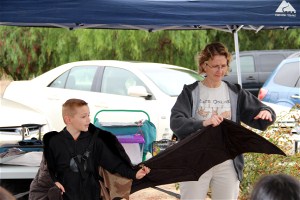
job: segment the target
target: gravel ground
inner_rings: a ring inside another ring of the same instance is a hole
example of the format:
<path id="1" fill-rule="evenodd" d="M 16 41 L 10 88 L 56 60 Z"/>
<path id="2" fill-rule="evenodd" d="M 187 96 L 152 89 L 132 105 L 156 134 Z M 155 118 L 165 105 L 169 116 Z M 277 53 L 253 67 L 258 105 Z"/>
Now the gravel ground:
<path id="1" fill-rule="evenodd" d="M 163 185 L 156 187 L 158 188 L 148 188 L 137 192 L 130 195 L 130 200 L 178 200 L 180 199 L 179 188 L 177 191 L 175 184 L 175 183 L 171 184 Z M 208 196 L 206 199 L 207 200 L 211 200 Z"/>
<path id="2" fill-rule="evenodd" d="M 176 184 L 167 184 L 169 185 L 164 185 L 156 187 L 159 189 L 150 188 L 144 189 L 134 193 L 131 195 L 130 196 L 130 200 L 179 200 L 179 190 L 176 190 L 175 185 Z M 160 191 L 161 188 L 164 191 Z"/>

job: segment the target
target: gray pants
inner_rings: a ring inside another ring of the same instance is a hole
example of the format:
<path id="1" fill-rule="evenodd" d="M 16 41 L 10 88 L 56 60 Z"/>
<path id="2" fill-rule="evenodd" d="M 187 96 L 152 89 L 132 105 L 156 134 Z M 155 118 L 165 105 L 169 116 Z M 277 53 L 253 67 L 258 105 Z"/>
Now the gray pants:
<path id="1" fill-rule="evenodd" d="M 206 199 L 207 193 L 210 186 L 212 195 L 212 200 L 235 200 L 238 198 L 239 188 L 239 182 L 236 171 L 235 171 L 232 160 L 228 160 L 213 167 L 206 172 L 200 177 L 198 181 L 180 182 L 180 190 L 181 200 L 202 200 Z"/>

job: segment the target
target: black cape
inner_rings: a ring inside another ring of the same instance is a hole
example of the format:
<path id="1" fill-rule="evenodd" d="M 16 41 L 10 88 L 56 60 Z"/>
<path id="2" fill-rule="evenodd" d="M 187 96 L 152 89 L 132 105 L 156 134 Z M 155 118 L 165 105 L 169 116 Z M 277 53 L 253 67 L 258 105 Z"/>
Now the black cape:
<path id="1" fill-rule="evenodd" d="M 287 156 L 284 152 L 276 146 L 261 136 L 246 128 L 232 121 L 224 119 L 224 120 L 219 126 L 215 127 L 210 126 L 202 129 L 194 133 L 150 159 L 142 163 L 151 169 L 151 172 L 141 180 L 135 180 L 132 186 L 131 193 L 135 192 L 142 189 L 159 185 L 185 181 L 197 181 L 201 175 L 212 167 L 229 159 L 233 159 L 238 155 L 243 153 L 252 152 L 270 154 L 277 154 Z"/>

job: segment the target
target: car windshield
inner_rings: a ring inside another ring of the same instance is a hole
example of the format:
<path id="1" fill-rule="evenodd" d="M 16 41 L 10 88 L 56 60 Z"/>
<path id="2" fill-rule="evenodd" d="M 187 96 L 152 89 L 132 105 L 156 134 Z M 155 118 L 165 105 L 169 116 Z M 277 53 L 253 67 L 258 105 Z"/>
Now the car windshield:
<path id="1" fill-rule="evenodd" d="M 171 68 L 143 68 L 145 69 L 141 69 L 147 77 L 151 79 L 162 91 L 170 96 L 178 96 L 182 90 L 185 83 L 186 84 L 190 84 L 198 80 L 203 80 L 203 77 L 198 74 L 197 73 L 192 71 L 179 69 Z"/>

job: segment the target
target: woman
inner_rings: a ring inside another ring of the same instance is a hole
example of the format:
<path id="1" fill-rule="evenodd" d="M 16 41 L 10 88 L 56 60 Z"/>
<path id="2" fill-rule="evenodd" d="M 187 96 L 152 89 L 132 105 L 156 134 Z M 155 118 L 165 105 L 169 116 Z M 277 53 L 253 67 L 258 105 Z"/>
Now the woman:
<path id="1" fill-rule="evenodd" d="M 202 81 L 198 81 L 190 85 L 185 85 L 174 106 L 171 112 L 171 128 L 177 137 L 181 140 L 190 134 L 204 127 L 211 126 L 217 126 L 226 118 L 238 123 L 242 122 L 252 127 L 262 130 L 266 129 L 276 118 L 274 111 L 269 107 L 260 102 L 257 98 L 247 91 L 242 89 L 239 85 L 234 85 L 221 80 L 229 71 L 229 64 L 231 59 L 231 55 L 222 43 L 213 43 L 207 45 L 198 56 L 199 73 L 205 73 L 207 77 Z M 201 176 L 198 181 L 180 182 L 180 187 L 181 199 L 205 199 L 209 188 L 211 188 L 212 195 L 212 199 L 237 199 L 239 191 L 239 184 L 242 179 L 242 172 L 244 163 L 242 155 L 238 155 L 234 160 L 228 160 L 220 164 L 213 167 Z"/>

